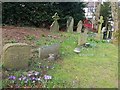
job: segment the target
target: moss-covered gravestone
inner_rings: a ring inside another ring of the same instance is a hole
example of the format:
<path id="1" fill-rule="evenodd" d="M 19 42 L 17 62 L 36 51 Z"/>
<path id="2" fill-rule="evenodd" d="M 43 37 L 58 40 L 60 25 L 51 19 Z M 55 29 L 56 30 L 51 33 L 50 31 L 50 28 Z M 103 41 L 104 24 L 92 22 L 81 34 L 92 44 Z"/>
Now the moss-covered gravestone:
<path id="1" fill-rule="evenodd" d="M 80 33 L 82 28 L 82 21 L 80 20 L 77 25 L 77 32 Z"/>
<path id="2" fill-rule="evenodd" d="M 73 32 L 74 20 L 74 18 L 70 16 L 67 21 L 67 32 Z"/>
<path id="3" fill-rule="evenodd" d="M 78 38 L 78 46 L 80 46 L 86 43 L 87 41 L 87 36 L 88 30 L 86 29 L 85 28 L 84 32 L 81 32 L 79 37 Z"/>
<path id="4" fill-rule="evenodd" d="M 58 32 L 59 30 L 59 25 L 57 20 L 59 20 L 60 19 L 57 13 L 55 13 L 53 17 L 52 15 L 52 17 L 54 21 L 50 27 L 50 31 L 54 32 Z"/>
<path id="5" fill-rule="evenodd" d="M 8 69 L 23 69 L 28 67 L 28 62 L 30 55 L 30 46 L 26 45 L 28 44 L 22 43 L 13 43 L 9 44 L 6 44 L 3 48 L 2 58 L 3 66 Z"/>

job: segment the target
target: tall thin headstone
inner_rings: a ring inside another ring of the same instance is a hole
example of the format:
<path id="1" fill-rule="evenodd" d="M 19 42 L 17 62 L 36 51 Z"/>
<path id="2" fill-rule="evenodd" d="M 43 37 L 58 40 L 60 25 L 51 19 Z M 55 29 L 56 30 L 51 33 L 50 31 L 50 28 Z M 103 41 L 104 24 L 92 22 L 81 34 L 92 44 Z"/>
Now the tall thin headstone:
<path id="1" fill-rule="evenodd" d="M 80 20 L 77 25 L 77 32 L 80 33 L 82 28 L 82 21 Z"/>
<path id="2" fill-rule="evenodd" d="M 98 31 L 96 38 L 99 40 L 102 38 L 101 33 L 102 23 L 104 22 L 103 17 L 104 16 L 100 16 L 99 24 Z"/>
<path id="3" fill-rule="evenodd" d="M 87 35 L 88 31 L 86 27 L 84 30 L 84 32 L 81 32 L 79 37 L 78 38 L 78 46 L 80 46 L 86 43 L 87 41 Z"/>
<path id="4" fill-rule="evenodd" d="M 67 21 L 67 32 L 73 32 L 74 21 L 73 17 L 70 16 Z"/>
<path id="5" fill-rule="evenodd" d="M 50 27 L 50 31 L 54 32 L 58 32 L 59 30 L 59 26 L 58 21 L 60 18 L 56 12 L 53 17 L 52 15 L 52 17 L 54 21 L 51 25 Z"/>

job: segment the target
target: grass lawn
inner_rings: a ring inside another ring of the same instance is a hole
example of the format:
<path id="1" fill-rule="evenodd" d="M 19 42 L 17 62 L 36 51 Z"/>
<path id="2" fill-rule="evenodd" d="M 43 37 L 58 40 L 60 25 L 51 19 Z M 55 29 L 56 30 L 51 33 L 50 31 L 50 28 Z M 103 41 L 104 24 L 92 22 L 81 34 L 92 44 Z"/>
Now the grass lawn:
<path id="1" fill-rule="evenodd" d="M 59 60 L 57 65 L 56 63 L 55 69 L 50 71 L 49 72 L 50 75 L 53 75 L 53 78 L 47 86 L 50 87 L 61 87 L 84 88 L 113 88 L 118 87 L 118 50 L 116 46 L 112 44 L 108 43 L 99 42 L 97 43 L 93 41 L 88 40 L 88 42 L 92 44 L 94 46 L 91 48 L 85 48 L 81 50 L 81 53 L 77 54 L 73 52 L 73 51 L 77 44 L 77 34 L 72 35 L 72 33 L 69 38 L 63 42 L 61 48 L 61 52 L 63 53 L 61 62 Z"/>
<path id="2" fill-rule="evenodd" d="M 62 32 L 64 33 L 59 33 L 60 38 L 55 39 L 52 39 L 44 37 L 38 41 L 34 42 L 38 45 L 43 45 L 47 44 L 48 45 L 56 42 L 60 42 L 61 46 L 60 51 L 60 59 L 57 60 L 54 64 L 54 69 L 48 70 L 47 74 L 52 76 L 52 79 L 44 83 L 44 87 L 51 88 L 117 88 L 118 86 L 118 50 L 117 46 L 113 45 L 113 44 L 101 41 L 95 41 L 91 36 L 88 40 L 88 42 L 93 46 L 88 48 L 82 47 L 81 52 L 78 54 L 73 51 L 77 46 L 78 36 L 80 34 L 76 33 L 72 33 L 74 34 L 68 33 L 66 33 Z M 24 72 L 22 71 L 13 71 L 14 75 L 18 75 L 19 72 Z M 33 64 L 34 68 L 30 68 L 36 70 L 40 71 L 41 70 L 34 65 Z"/>

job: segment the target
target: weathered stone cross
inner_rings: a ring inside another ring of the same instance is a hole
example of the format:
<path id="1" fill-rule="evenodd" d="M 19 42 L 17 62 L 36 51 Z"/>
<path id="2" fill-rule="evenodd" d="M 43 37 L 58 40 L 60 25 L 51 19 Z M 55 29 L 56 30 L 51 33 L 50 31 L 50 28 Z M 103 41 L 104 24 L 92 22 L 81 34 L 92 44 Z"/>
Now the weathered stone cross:
<path id="1" fill-rule="evenodd" d="M 102 38 L 101 33 L 102 23 L 104 22 L 103 17 L 104 16 L 100 16 L 98 29 L 98 32 L 96 36 L 96 39 L 99 40 Z"/>
<path id="2" fill-rule="evenodd" d="M 103 17 L 104 16 L 100 16 L 99 24 L 100 22 L 98 29 L 98 34 L 102 33 L 101 32 L 102 23 L 104 22 Z"/>
<path id="3" fill-rule="evenodd" d="M 54 32 L 58 32 L 59 30 L 59 25 L 57 20 L 61 19 L 60 18 L 57 13 L 57 11 L 54 15 L 53 17 L 52 15 L 52 17 L 54 21 L 51 25 L 50 27 L 50 31 Z"/>
<path id="4" fill-rule="evenodd" d="M 60 18 L 57 13 L 57 11 L 54 15 L 53 17 L 52 15 L 53 20 L 56 21 L 60 19 Z"/>

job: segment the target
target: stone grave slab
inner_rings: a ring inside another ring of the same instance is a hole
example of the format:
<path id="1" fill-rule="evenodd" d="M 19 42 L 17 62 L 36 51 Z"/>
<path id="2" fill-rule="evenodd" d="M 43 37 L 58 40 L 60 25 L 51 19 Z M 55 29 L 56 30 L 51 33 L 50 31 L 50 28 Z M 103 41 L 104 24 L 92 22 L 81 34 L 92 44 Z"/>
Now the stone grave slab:
<path id="1" fill-rule="evenodd" d="M 54 44 L 47 46 L 43 46 L 39 48 L 39 58 L 41 59 L 48 58 L 50 54 L 54 54 L 55 57 L 59 54 L 60 44 Z"/>
<path id="2" fill-rule="evenodd" d="M 8 69 L 22 69 L 28 67 L 28 61 L 30 57 L 30 50 L 31 50 L 30 46 L 24 43 L 13 43 L 9 44 L 6 44 L 3 48 L 2 58 L 3 66 Z"/>

